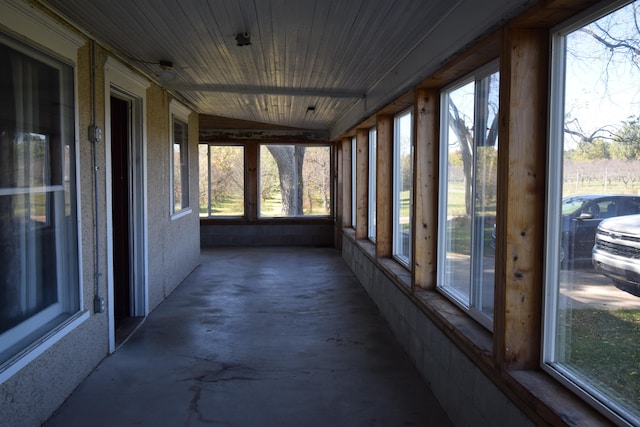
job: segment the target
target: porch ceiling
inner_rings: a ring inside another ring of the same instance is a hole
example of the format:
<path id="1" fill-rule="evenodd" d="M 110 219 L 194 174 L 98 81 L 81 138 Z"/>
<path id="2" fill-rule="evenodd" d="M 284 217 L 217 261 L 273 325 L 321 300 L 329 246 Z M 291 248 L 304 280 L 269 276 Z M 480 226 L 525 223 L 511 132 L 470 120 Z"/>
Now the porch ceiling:
<path id="1" fill-rule="evenodd" d="M 162 0 L 38 0 L 43 4 L 58 12 L 141 71 L 184 100 L 200 113 L 274 125 L 326 131 L 333 139 L 404 92 L 440 65 L 445 59 L 531 3 L 533 0 L 333 0 Z M 160 61 L 172 62 L 175 79 L 164 78 Z M 251 45 L 237 46 L 236 35 L 248 33 Z"/>

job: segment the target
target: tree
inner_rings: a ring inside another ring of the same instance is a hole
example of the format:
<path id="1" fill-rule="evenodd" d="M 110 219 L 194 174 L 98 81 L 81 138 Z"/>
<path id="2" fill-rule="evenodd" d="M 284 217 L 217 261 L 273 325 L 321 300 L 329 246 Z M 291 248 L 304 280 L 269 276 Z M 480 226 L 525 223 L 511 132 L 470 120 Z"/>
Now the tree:
<path id="1" fill-rule="evenodd" d="M 576 68 L 584 84 L 583 91 L 573 102 L 572 110 L 581 108 L 587 111 L 592 111 L 618 104 L 619 95 L 624 92 L 638 93 L 637 75 L 640 70 L 640 26 L 639 22 L 640 4 L 634 2 L 568 35 L 567 51 L 568 59 L 567 63 Z M 588 157 L 594 156 L 598 151 L 609 152 L 612 157 L 631 159 L 637 156 L 629 143 L 624 142 L 630 135 L 624 135 L 621 140 L 619 134 L 626 128 L 633 127 L 633 116 L 629 122 L 603 124 L 593 120 L 575 117 L 571 110 L 566 113 L 564 133 L 573 138 L 579 148 L 577 154 L 580 150 Z M 611 150 L 604 150 L 603 143 L 612 141 Z M 583 129 L 579 120 L 593 127 L 589 130 Z M 623 81 L 626 86 L 620 86 Z M 627 110 L 629 105 L 623 105 Z M 590 77 L 595 74 L 595 79 Z"/>
<path id="2" fill-rule="evenodd" d="M 622 127 L 619 132 L 615 135 L 611 150 L 614 158 L 625 160 L 640 160 L 640 117 L 630 119 L 622 122 Z"/>
<path id="3" fill-rule="evenodd" d="M 497 106 L 491 100 L 491 84 L 496 82 L 483 81 L 478 83 L 481 87 L 477 92 L 482 99 L 479 104 L 483 106 L 483 111 L 479 111 L 478 123 L 486 123 L 486 129 L 482 129 L 480 135 L 474 135 L 473 121 L 469 118 L 464 116 L 450 95 L 449 97 L 449 127 L 453 132 L 457 139 L 456 143 L 458 147 L 463 166 L 465 201 L 465 210 L 467 215 L 470 215 L 473 209 L 473 184 L 474 158 L 476 146 L 485 147 L 496 147 L 498 135 L 497 128 L 498 121 Z M 475 136 L 478 141 L 473 141 Z M 492 109 L 492 114 L 488 111 Z"/>
<path id="4" fill-rule="evenodd" d="M 302 171 L 306 147 L 298 145 L 266 145 L 267 149 L 273 157 L 278 167 L 282 204 L 282 216 L 294 216 L 303 214 L 303 201 L 304 179 Z"/>
<path id="5" fill-rule="evenodd" d="M 593 141 L 583 140 L 577 144 L 577 146 L 574 152 L 572 153 L 575 160 L 589 160 L 608 159 L 612 158 L 611 153 L 612 148 L 610 143 L 602 139 L 594 139 Z"/>
<path id="6" fill-rule="evenodd" d="M 305 151 L 305 157 L 303 171 L 306 203 L 305 204 L 305 213 L 314 214 L 330 214 L 331 176 L 331 159 L 329 147 L 324 146 L 312 147 L 308 146 Z"/>
<path id="7" fill-rule="evenodd" d="M 456 136 L 458 144 L 460 148 L 460 154 L 462 159 L 464 179 L 465 207 L 467 216 L 471 213 L 472 205 L 471 201 L 473 180 L 472 174 L 473 166 L 473 135 L 470 128 L 466 124 L 464 116 L 460 112 L 454 102 L 450 98 L 449 105 L 449 126 Z"/>

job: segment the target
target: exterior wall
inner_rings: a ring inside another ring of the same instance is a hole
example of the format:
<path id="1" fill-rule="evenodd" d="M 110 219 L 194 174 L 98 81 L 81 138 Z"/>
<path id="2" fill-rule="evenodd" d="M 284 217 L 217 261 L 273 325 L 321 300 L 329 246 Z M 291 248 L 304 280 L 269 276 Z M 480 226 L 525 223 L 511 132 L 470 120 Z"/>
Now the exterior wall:
<path id="1" fill-rule="evenodd" d="M 202 224 L 200 231 L 200 236 L 202 247 L 230 246 L 281 246 L 285 245 L 304 246 L 334 246 L 334 224 L 254 224 L 230 225 L 222 224 L 218 225 Z"/>
<path id="2" fill-rule="evenodd" d="M 82 298 L 80 312 L 8 363 L 0 367 L 0 426 L 39 426 L 57 409 L 77 386 L 109 353 L 109 310 L 95 314 L 93 308 L 97 271 L 99 292 L 103 296 L 108 295 L 107 242 L 106 217 L 107 208 L 106 187 L 106 157 L 104 140 L 97 145 L 98 183 L 98 224 L 95 224 L 93 150 L 93 143 L 88 140 L 87 130 L 92 121 L 91 58 L 90 42 L 77 32 L 30 5 L 20 9 L 25 16 L 36 16 L 39 24 L 44 21 L 66 37 L 77 40 L 79 45 L 76 66 L 76 129 L 78 195 L 80 230 L 81 292 Z M 173 221 L 169 217 L 169 115 L 167 94 L 157 86 L 152 85 L 147 92 L 147 148 L 148 278 L 149 311 L 156 307 L 199 263 L 199 222 L 196 208 L 192 214 Z M 23 35 L 22 28 L 28 27 L 11 17 L 8 4 L 18 5 L 14 0 L 0 0 L 0 30 L 21 39 L 47 53 L 46 37 L 29 38 L 31 33 L 47 30 L 38 29 Z M 96 108 L 97 124 L 105 130 L 105 100 L 103 59 L 108 53 L 98 45 L 95 49 L 98 65 L 95 70 Z M 197 115 L 192 113 L 189 119 L 191 198 L 197 206 Z M 96 251 L 99 255 L 99 269 L 95 269 Z M 96 248 L 96 225 L 98 229 L 99 247 Z"/>
<path id="3" fill-rule="evenodd" d="M 393 332 L 430 388 L 436 396 L 449 417 L 456 426 L 476 426 L 481 425 L 504 426 L 531 426 L 535 425 L 436 325 L 407 296 L 379 267 L 366 252 L 351 239 L 344 236 L 342 252 L 343 258 L 377 306 Z"/>
<path id="4" fill-rule="evenodd" d="M 197 266 L 200 248 L 198 205 L 198 116 L 193 112 L 189 118 L 189 174 L 190 201 L 192 212 L 176 219 L 171 219 L 170 155 L 171 151 L 170 118 L 169 112 L 170 96 L 155 84 L 147 90 L 147 123 L 149 124 L 147 136 L 147 177 L 148 195 L 147 216 L 148 220 L 149 310 L 153 309 Z"/>

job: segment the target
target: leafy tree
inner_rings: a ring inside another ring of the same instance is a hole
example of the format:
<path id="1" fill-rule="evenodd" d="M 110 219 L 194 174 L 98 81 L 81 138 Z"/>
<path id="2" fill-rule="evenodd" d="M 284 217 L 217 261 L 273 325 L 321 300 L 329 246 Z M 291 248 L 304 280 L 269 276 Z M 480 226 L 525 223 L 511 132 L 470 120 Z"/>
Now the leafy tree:
<path id="1" fill-rule="evenodd" d="M 472 192 L 473 186 L 474 153 L 474 135 L 471 120 L 463 115 L 450 97 L 449 102 L 449 125 L 457 139 L 457 144 L 461 150 L 455 152 L 462 160 L 464 178 L 465 202 L 466 215 L 470 215 L 473 208 Z M 497 105 L 493 105 L 488 101 L 490 88 L 486 87 L 484 91 L 479 91 L 479 96 L 483 96 L 487 108 L 491 107 L 495 109 L 492 119 L 487 125 L 486 132 L 478 136 L 478 145 L 485 147 L 491 147 L 494 152 L 498 137 L 497 128 L 498 120 Z M 495 165 L 497 161 L 497 154 L 493 163 L 490 162 L 486 165 Z M 485 117 L 488 119 L 489 115 L 487 110 Z M 453 159 L 450 154 L 449 159 Z"/>
<path id="2" fill-rule="evenodd" d="M 615 135 L 611 150 L 614 158 L 625 160 L 640 160 L 640 116 L 627 121 L 623 121 L 620 131 Z"/>
<path id="3" fill-rule="evenodd" d="M 593 141 L 583 140 L 579 142 L 576 148 L 572 153 L 572 157 L 576 160 L 589 160 L 608 159 L 612 158 L 611 153 L 612 148 L 610 143 L 602 139 L 594 139 Z"/>
<path id="4" fill-rule="evenodd" d="M 586 99 L 604 100 L 610 98 L 615 103 L 615 97 L 621 88 L 612 88 L 613 83 L 629 79 L 629 75 L 637 74 L 640 69 L 640 3 L 636 2 L 623 7 L 616 12 L 577 30 L 571 36 L 571 43 L 567 44 L 567 53 L 573 63 L 584 68 L 585 76 L 597 71 L 600 75 L 593 83 L 593 89 L 586 93 L 584 99 L 579 99 L 573 107 L 577 107 L 583 102 L 588 108 L 593 109 Z M 604 146 L 606 141 L 612 141 L 609 153 L 610 158 L 631 159 L 638 158 L 636 151 L 628 140 L 631 135 L 627 131 L 636 126 L 637 118 L 621 125 L 611 123 L 603 125 L 598 123 L 579 123 L 579 119 L 569 111 L 565 120 L 565 133 L 576 141 L 578 148 L 574 154 L 585 159 L 592 158 L 601 152 L 605 157 L 607 151 Z M 596 125 L 589 130 L 583 129 L 582 125 Z"/>

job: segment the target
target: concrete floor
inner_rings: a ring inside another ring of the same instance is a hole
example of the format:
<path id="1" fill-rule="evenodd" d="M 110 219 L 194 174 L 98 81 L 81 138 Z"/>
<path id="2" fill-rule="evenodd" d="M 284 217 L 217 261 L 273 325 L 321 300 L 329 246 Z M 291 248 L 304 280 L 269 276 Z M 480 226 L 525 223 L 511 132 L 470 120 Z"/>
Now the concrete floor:
<path id="1" fill-rule="evenodd" d="M 200 267 L 157 308 L 122 347 L 106 359 L 75 391 L 45 425 L 50 426 L 201 426 L 447 426 L 451 423 L 389 330 L 372 302 L 343 262 L 337 250 L 323 248 L 225 248 L 203 250 Z"/>

